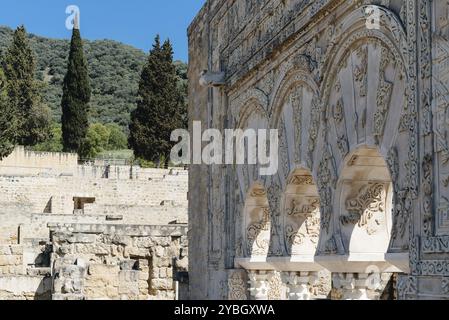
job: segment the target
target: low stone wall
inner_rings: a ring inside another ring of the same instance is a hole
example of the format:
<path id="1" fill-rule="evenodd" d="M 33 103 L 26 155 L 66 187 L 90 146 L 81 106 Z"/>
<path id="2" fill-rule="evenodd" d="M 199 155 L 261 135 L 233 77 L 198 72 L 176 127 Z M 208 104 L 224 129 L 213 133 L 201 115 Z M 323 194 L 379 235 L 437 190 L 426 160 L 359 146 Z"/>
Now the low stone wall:
<path id="1" fill-rule="evenodd" d="M 161 180 L 126 180 L 104 179 L 87 179 L 76 177 L 6 177 L 0 175 L 0 191 L 2 195 L 0 204 L 28 206 L 33 213 L 73 214 L 74 206 L 74 197 L 86 197 L 95 199 L 94 205 L 100 208 L 108 206 L 156 206 L 167 205 L 187 207 L 187 196 L 188 176 L 167 177 Z M 91 211 L 96 209 L 92 207 Z"/>
<path id="2" fill-rule="evenodd" d="M 54 282 L 53 300 L 91 300 L 95 299 L 128 300 L 147 300 L 151 299 L 166 300 L 176 299 L 177 292 L 186 292 L 182 284 L 175 283 L 177 272 L 187 272 L 187 225 L 156 226 L 109 225 L 84 224 L 55 224 L 49 226 L 52 234 L 53 247 L 52 264 L 52 274 Z"/>
<path id="3" fill-rule="evenodd" d="M 24 146 L 17 146 L 13 152 L 7 157 L 0 161 L 0 176 L 49 176 L 53 177 L 64 176 L 95 179 L 99 179 L 104 178 L 122 180 L 161 180 L 168 176 L 187 176 L 189 172 L 181 168 L 157 169 L 150 168 L 146 169 L 138 166 L 111 164 L 107 165 L 107 161 L 96 161 L 95 163 L 78 165 L 78 155 L 73 153 L 39 152 L 25 150 Z"/>
<path id="4" fill-rule="evenodd" d="M 15 174 L 19 172 L 22 174 L 32 174 L 56 172 L 71 172 L 75 170 L 78 164 L 78 158 L 77 154 L 69 153 L 36 152 L 32 151 L 28 151 L 22 146 L 17 146 L 11 154 L 0 162 L 0 174 Z"/>
<path id="5" fill-rule="evenodd" d="M 0 244 L 15 244 L 20 243 L 19 237 L 26 238 L 48 238 L 49 233 L 47 223 L 105 223 L 151 225 L 166 225 L 175 221 L 183 223 L 187 221 L 187 204 L 188 172 L 153 169 L 143 171 L 146 178 L 133 179 L 103 178 L 87 178 L 76 176 L 6 176 L 0 175 L 0 226 Z M 81 210 L 74 204 L 76 199 L 87 198 L 92 199 L 94 203 L 85 203 Z"/>

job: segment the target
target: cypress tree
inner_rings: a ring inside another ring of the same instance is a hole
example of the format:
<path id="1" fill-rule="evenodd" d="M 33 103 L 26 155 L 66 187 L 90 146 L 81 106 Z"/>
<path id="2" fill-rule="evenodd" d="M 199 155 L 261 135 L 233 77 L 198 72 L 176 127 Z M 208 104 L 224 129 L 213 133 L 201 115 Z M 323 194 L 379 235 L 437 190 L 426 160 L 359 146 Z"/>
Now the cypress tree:
<path id="1" fill-rule="evenodd" d="M 11 118 L 15 125 L 15 139 L 18 144 L 29 146 L 33 146 L 47 139 L 50 135 L 50 111 L 43 103 L 39 92 L 40 88 L 39 84 L 35 79 L 35 61 L 27 36 L 25 28 L 22 25 L 15 30 L 12 42 L 5 55 L 2 65 L 6 82 L 7 102 Z"/>
<path id="2" fill-rule="evenodd" d="M 83 148 L 88 130 L 89 122 L 88 124 L 89 103 L 91 95 L 91 90 L 89 80 L 86 60 L 84 56 L 82 41 L 79 28 L 75 22 L 72 35 L 68 64 L 68 69 L 64 79 L 63 90 L 63 95 L 61 104 L 62 108 L 62 132 L 64 152 L 78 152 L 82 156 L 86 156 L 81 152 L 87 148 Z"/>
<path id="3" fill-rule="evenodd" d="M 162 160 L 167 164 L 169 159 L 169 155 L 173 144 L 170 140 L 171 132 L 176 129 L 182 128 L 181 114 L 180 109 L 182 105 L 182 97 L 179 89 L 177 76 L 175 66 L 173 62 L 173 50 L 170 41 L 167 39 L 161 47 L 160 38 L 158 35 L 149 54 L 148 60 L 142 71 L 139 86 L 137 102 L 137 107 L 131 114 L 129 145 L 134 151 L 135 157 L 140 158 L 160 164 Z"/>

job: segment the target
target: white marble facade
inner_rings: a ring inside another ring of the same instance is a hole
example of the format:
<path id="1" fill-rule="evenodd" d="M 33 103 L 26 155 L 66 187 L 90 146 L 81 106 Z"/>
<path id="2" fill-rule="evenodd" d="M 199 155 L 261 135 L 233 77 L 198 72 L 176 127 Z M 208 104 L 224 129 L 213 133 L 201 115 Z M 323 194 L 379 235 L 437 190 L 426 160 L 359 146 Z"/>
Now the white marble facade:
<path id="1" fill-rule="evenodd" d="M 203 126 L 222 130 L 232 128 L 263 128 L 279 130 L 279 170 L 275 176 L 260 176 L 255 165 L 223 166 L 192 165 L 190 173 L 189 202 L 189 224 L 190 294 L 193 299 L 287 299 L 293 300 L 326 299 L 449 299 L 449 1 L 411 0 L 346 1 L 338 0 L 209 0 L 190 26 L 189 109 L 190 120 L 202 121 Z M 201 86 L 198 80 L 202 70 L 225 73 L 226 82 L 215 86 Z M 372 26 L 372 18 L 378 18 L 378 25 Z"/>

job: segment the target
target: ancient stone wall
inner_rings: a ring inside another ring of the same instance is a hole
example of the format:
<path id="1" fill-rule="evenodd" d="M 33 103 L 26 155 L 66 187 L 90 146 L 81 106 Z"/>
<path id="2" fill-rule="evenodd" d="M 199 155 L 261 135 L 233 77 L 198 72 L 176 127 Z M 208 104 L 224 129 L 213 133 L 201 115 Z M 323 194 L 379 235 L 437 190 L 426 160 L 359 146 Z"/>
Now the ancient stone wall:
<path id="1" fill-rule="evenodd" d="M 0 228 L 0 243 L 17 243 L 19 236 L 23 238 L 48 238 L 48 231 L 46 224 L 50 222 L 69 223 L 85 222 L 92 223 L 149 224 L 153 225 L 170 223 L 174 221 L 183 222 L 187 221 L 187 187 L 188 171 L 177 169 L 145 169 L 127 166 L 77 166 L 76 157 L 65 154 L 28 152 L 19 146 L 8 158 L 0 162 L 0 217 L 4 218 Z M 51 170 L 47 172 L 44 165 L 47 160 Z"/>
<path id="2" fill-rule="evenodd" d="M 36 152 L 25 150 L 24 146 L 18 146 L 10 155 L 1 161 L 0 172 L 1 175 L 8 174 L 14 174 L 18 172 L 24 175 L 29 174 L 33 174 L 41 172 L 70 172 L 75 170 L 78 165 L 78 155 L 71 153 Z"/>
<path id="3" fill-rule="evenodd" d="M 50 268 L 36 267 L 26 264 L 33 254 L 25 245 L 0 245 L 0 300 L 47 300 L 51 298 L 51 283 Z M 34 264 L 37 259 L 32 259 Z M 39 246 L 35 247 L 39 250 Z"/>
<path id="4" fill-rule="evenodd" d="M 177 241 L 182 238 L 183 244 L 179 243 L 180 248 L 185 246 L 185 228 L 164 225 L 187 222 L 187 187 L 188 171 L 179 169 L 144 169 L 133 166 L 109 166 L 104 164 L 77 165 L 77 156 L 66 154 L 28 152 L 19 146 L 9 157 L 0 163 L 0 299 L 50 299 L 52 286 L 50 254 L 59 259 L 50 237 L 49 224 L 87 224 L 97 231 L 83 236 L 81 230 L 75 236 L 85 240 L 75 244 L 70 256 L 98 263 L 86 269 L 86 293 L 83 298 L 145 299 L 150 298 L 170 299 L 174 298 L 172 257 L 178 257 L 186 265 L 186 249 L 175 254 Z M 126 253 L 116 254 L 107 238 L 117 234 L 110 230 L 117 230 L 118 236 L 127 237 L 127 242 L 120 248 L 143 253 L 138 258 L 139 269 L 128 269 L 130 255 Z M 111 281 L 107 294 L 100 281 L 103 276 Z M 110 259 L 103 260 L 105 246 L 110 252 Z M 109 225 L 104 233 L 94 228 Z M 113 257 L 117 260 L 115 266 L 107 266 Z M 145 244 L 134 245 L 134 240 Z M 71 277 L 79 274 L 75 270 Z M 133 230 L 140 230 L 136 235 Z M 66 282 L 69 276 L 65 273 Z M 84 242 L 93 238 L 92 242 Z"/>
<path id="5" fill-rule="evenodd" d="M 187 272 L 187 227 L 179 225 L 165 226 L 82 225 L 55 225 L 50 226 L 52 233 L 53 248 L 52 265 L 52 272 L 54 284 L 53 299 L 108 299 L 145 300 L 152 299 L 173 300 L 183 285 L 175 282 L 178 272 Z"/>
<path id="6" fill-rule="evenodd" d="M 170 176 L 168 170 L 166 177 L 160 179 L 144 180 L 122 180 L 98 178 L 58 177 L 40 177 L 0 176 L 0 191 L 3 195 L 0 201 L 5 204 L 15 204 L 29 207 L 32 213 L 73 214 L 75 209 L 74 198 L 93 198 L 95 202 L 86 204 L 84 213 L 89 215 L 92 211 L 98 214 L 114 214 L 119 210 L 126 216 L 126 208 L 149 207 L 182 207 L 187 205 L 186 195 L 187 191 L 187 174 Z M 186 214 L 185 210 L 179 214 Z M 114 206 L 120 208 L 114 210 Z"/>

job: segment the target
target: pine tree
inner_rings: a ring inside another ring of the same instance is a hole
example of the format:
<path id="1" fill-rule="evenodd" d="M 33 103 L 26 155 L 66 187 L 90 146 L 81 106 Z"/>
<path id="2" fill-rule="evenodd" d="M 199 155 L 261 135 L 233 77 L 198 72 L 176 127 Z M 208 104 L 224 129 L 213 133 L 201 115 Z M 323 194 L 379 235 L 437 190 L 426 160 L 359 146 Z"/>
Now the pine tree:
<path id="1" fill-rule="evenodd" d="M 9 155 L 13 150 L 15 142 L 16 136 L 16 118 L 7 97 L 6 78 L 4 75 L 2 68 L 0 68 L 0 160 Z"/>
<path id="2" fill-rule="evenodd" d="M 29 146 L 33 146 L 49 138 L 50 134 L 50 111 L 43 103 L 39 92 L 41 87 L 38 81 L 35 80 L 35 61 L 27 36 L 25 28 L 22 26 L 17 28 L 14 34 L 12 42 L 5 55 L 2 65 L 6 80 L 7 102 L 11 116 L 15 123 L 15 139 L 18 144 Z"/>
<path id="3" fill-rule="evenodd" d="M 176 129 L 183 127 L 181 118 L 182 96 L 178 85 L 178 81 L 175 66 L 173 62 L 173 50 L 169 39 L 161 46 L 159 36 L 157 36 L 149 55 L 147 63 L 143 69 L 139 86 L 137 103 L 137 107 L 131 114 L 129 145 L 134 151 L 135 157 L 155 162 L 159 164 L 163 161 L 167 164 L 170 152 L 173 144 L 170 140 L 171 132 Z"/>
<path id="4" fill-rule="evenodd" d="M 68 69 L 64 79 L 63 90 L 63 95 L 61 104 L 62 108 L 62 130 L 64 151 L 69 152 L 78 152 L 83 157 L 82 151 L 86 149 L 82 146 L 85 141 L 89 125 L 88 121 L 89 105 L 91 94 L 91 89 L 88 76 L 87 63 L 83 51 L 83 46 L 79 28 L 75 25 L 72 35 L 68 65 Z"/>

